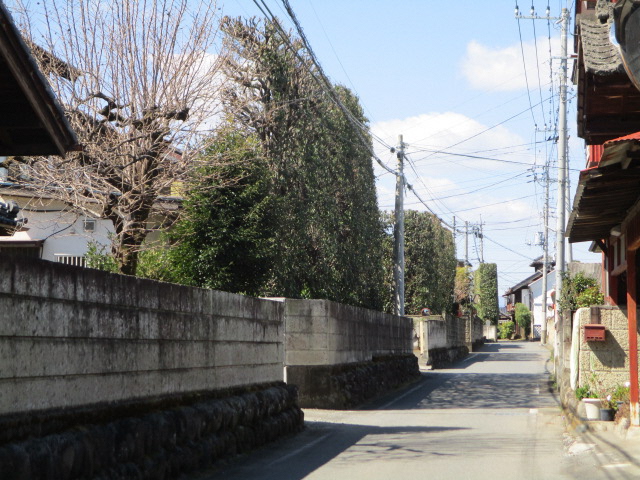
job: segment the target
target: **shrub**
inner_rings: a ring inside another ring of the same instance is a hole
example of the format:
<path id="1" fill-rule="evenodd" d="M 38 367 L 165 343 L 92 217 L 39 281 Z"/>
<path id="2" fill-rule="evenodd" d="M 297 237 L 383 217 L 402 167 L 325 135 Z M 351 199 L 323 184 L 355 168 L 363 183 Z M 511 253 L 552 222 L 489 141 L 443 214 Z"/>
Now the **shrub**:
<path id="1" fill-rule="evenodd" d="M 503 339 L 510 338 L 513 334 L 515 330 L 515 326 L 514 322 L 510 321 L 503 323 L 498 326 L 499 334 L 499 338 Z"/>
<path id="2" fill-rule="evenodd" d="M 529 335 L 531 327 L 531 312 L 526 305 L 518 302 L 515 306 L 515 317 L 517 323 L 524 332 L 525 338 Z"/>

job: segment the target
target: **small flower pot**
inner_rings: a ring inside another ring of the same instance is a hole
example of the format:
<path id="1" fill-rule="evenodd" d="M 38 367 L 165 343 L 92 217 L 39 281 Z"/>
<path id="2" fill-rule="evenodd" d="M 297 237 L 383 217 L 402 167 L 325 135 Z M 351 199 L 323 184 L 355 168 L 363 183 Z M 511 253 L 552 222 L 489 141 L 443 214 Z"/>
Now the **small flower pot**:
<path id="1" fill-rule="evenodd" d="M 614 415 L 614 410 L 611 408 L 600 408 L 599 413 L 601 422 L 602 421 L 613 421 Z"/>
<path id="2" fill-rule="evenodd" d="M 600 399 L 592 398 L 583 398 L 582 401 L 584 403 L 586 416 L 588 420 L 600 420 L 600 412 L 601 403 Z"/>

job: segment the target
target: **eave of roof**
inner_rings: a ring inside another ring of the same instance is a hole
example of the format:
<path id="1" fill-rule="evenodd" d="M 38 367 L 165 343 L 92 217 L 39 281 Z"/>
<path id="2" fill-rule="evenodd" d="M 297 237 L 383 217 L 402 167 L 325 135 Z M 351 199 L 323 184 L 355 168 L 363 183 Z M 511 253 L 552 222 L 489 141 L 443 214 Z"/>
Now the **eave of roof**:
<path id="1" fill-rule="evenodd" d="M 569 218 L 566 235 L 571 243 L 598 240 L 608 238 L 613 227 L 622 223 L 630 210 L 640 197 L 640 159 L 635 158 L 640 148 L 640 135 L 634 134 L 605 142 L 603 157 L 597 166 L 581 171 L 572 211 Z"/>
<path id="2" fill-rule="evenodd" d="M 542 271 L 536 271 L 536 272 L 522 281 L 507 290 L 503 296 L 507 296 L 527 286 L 537 279 L 542 277 Z"/>
<path id="3" fill-rule="evenodd" d="M 0 77 L 0 86 L 6 90 L 0 103 L 0 134 L 0 155 L 42 155 L 57 154 L 61 155 L 77 146 L 78 141 L 65 116 L 64 112 L 39 69 L 27 46 L 23 40 L 5 6 L 0 1 L 0 66 L 4 73 Z"/>

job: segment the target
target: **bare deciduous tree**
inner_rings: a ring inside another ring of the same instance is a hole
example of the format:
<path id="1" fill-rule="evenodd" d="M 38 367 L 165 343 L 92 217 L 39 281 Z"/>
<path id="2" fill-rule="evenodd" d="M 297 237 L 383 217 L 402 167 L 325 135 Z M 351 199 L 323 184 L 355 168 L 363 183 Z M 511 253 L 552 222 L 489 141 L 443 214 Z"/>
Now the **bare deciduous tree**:
<path id="1" fill-rule="evenodd" d="M 35 6 L 16 0 L 12 11 L 34 53 L 64 107 L 81 143 L 81 150 L 67 155 L 64 159 L 38 158 L 21 159 L 29 165 L 30 184 L 90 215 L 111 220 L 115 231 L 113 252 L 122 274 L 135 274 L 139 250 L 149 231 L 149 219 L 159 197 L 186 176 L 195 156 L 202 150 L 208 124 L 215 118 L 218 96 L 220 55 L 213 52 L 217 44 L 218 22 L 215 2 L 189 2 L 185 0 L 107 0 L 46 0 Z"/>

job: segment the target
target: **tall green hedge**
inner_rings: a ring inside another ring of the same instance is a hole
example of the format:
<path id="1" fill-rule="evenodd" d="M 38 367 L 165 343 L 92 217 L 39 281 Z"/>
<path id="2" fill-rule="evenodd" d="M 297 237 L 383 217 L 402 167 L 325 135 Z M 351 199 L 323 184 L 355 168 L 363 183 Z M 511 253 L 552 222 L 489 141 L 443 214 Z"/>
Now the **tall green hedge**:
<path id="1" fill-rule="evenodd" d="M 493 324 L 497 324 L 499 316 L 498 293 L 497 270 L 497 265 L 493 263 L 484 263 L 479 265 L 477 269 L 474 273 L 475 295 L 475 300 L 478 316 L 484 320 L 488 320 Z"/>

